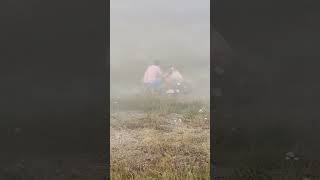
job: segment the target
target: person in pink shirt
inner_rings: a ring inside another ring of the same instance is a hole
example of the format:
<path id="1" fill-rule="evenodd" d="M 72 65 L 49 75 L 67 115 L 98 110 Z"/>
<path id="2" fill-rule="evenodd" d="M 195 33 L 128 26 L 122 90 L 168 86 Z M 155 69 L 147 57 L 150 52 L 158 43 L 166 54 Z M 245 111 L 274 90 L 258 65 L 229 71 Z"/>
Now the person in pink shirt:
<path id="1" fill-rule="evenodd" d="M 146 86 L 150 88 L 154 91 L 158 91 L 159 92 L 161 88 L 162 80 L 162 73 L 161 69 L 159 65 L 159 61 L 155 60 L 152 66 L 151 64 L 146 70 L 144 74 L 143 81 L 143 82 Z"/>

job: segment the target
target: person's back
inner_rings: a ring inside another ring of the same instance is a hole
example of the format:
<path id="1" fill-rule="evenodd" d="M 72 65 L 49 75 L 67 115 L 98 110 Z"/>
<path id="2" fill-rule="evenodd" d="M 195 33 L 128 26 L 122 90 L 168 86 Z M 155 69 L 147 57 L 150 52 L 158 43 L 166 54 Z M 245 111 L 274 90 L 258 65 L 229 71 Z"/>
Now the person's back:
<path id="1" fill-rule="evenodd" d="M 157 61 L 155 61 L 153 65 L 149 66 L 145 72 L 144 75 L 143 81 L 146 87 L 151 88 L 152 91 L 160 91 L 161 87 L 162 72 L 159 66 L 159 62 Z"/>
<path id="2" fill-rule="evenodd" d="M 146 83 L 151 83 L 156 80 L 160 78 L 161 74 L 161 70 L 159 66 L 155 65 L 152 65 L 148 67 L 144 74 L 144 77 L 143 82 Z"/>

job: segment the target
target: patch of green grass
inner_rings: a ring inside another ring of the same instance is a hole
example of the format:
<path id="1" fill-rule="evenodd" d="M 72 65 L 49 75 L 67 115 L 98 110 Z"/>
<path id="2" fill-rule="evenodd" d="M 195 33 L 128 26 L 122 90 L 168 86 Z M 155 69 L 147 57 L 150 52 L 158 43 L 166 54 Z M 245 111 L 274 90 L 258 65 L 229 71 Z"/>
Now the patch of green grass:
<path id="1" fill-rule="evenodd" d="M 205 107 L 209 110 L 208 102 L 204 102 L 199 100 L 189 100 L 186 98 L 181 97 L 181 98 L 174 97 L 158 96 L 152 96 L 144 95 L 146 96 L 137 95 L 132 97 L 124 99 L 112 99 L 110 103 L 111 107 L 111 112 L 119 111 L 132 110 L 142 111 L 151 113 L 154 112 L 162 114 L 177 113 L 183 114 L 187 114 L 191 118 L 194 113 L 198 112 L 200 108 Z"/>
<path id="2" fill-rule="evenodd" d="M 112 100 L 111 113 L 127 111 L 138 111 L 146 114 L 147 116 L 142 118 L 134 119 L 117 119 L 115 123 L 111 122 L 111 126 L 115 126 L 127 128 L 131 129 L 142 128 L 161 128 L 162 126 L 167 124 L 167 116 L 171 114 L 177 114 L 183 116 L 182 121 L 194 127 L 204 127 L 209 128 L 210 114 L 209 109 L 209 103 L 198 100 L 186 100 L 182 98 L 169 97 L 149 96 L 136 96 L 125 99 Z"/>

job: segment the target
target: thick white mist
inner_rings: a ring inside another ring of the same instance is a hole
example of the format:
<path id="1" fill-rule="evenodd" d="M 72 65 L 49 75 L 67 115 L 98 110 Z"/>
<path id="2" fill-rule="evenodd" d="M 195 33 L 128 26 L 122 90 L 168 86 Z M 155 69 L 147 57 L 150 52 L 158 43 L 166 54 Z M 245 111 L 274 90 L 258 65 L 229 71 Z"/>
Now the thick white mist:
<path id="1" fill-rule="evenodd" d="M 187 80 L 191 81 L 192 85 L 196 88 L 196 93 L 207 96 L 209 95 L 210 65 L 210 0 L 204 0 L 195 1 L 187 0 L 111 0 L 110 25 L 110 31 L 111 81 L 111 96 L 117 96 L 123 94 L 133 94 L 139 92 L 140 81 L 146 67 L 151 63 L 153 59 L 159 59 L 164 68 L 173 63 L 180 70 Z"/>

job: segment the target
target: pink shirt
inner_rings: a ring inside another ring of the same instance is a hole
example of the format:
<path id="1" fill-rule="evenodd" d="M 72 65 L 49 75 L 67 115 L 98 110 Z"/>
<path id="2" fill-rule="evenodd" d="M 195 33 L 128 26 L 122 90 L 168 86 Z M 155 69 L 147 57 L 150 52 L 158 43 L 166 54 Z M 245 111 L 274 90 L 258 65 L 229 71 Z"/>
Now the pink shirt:
<path id="1" fill-rule="evenodd" d="M 144 74 L 143 82 L 145 83 L 149 83 L 157 79 L 161 76 L 162 73 L 160 68 L 159 67 L 155 65 L 152 65 L 148 67 Z"/>

